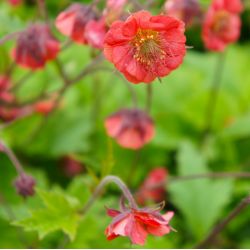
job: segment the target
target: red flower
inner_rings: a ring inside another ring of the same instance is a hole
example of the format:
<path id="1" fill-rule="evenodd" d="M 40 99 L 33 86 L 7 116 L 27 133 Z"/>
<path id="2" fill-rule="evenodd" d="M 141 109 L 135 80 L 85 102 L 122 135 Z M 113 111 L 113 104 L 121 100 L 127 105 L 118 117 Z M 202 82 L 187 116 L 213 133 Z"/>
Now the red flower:
<path id="1" fill-rule="evenodd" d="M 104 37 L 106 33 L 106 27 L 103 19 L 101 18 L 97 20 L 97 16 L 90 7 L 82 4 L 75 3 L 71 5 L 71 6 L 61 13 L 60 13 L 56 19 L 56 26 L 61 33 L 69 37 L 76 42 L 82 44 L 88 44 L 95 48 L 103 48 L 103 43 Z"/>
<path id="2" fill-rule="evenodd" d="M 107 59 L 112 62 L 119 71 L 121 71 L 130 82 L 137 83 L 143 82 L 148 83 L 152 82 L 155 78 L 165 76 L 178 67 L 182 62 L 186 51 L 185 44 L 186 39 L 184 33 L 184 23 L 172 17 L 163 15 L 153 16 L 147 11 L 139 11 L 139 12 L 132 14 L 125 22 L 117 21 L 113 23 L 104 40 L 104 53 Z"/>
<path id="3" fill-rule="evenodd" d="M 35 179 L 31 176 L 30 176 L 25 173 L 21 173 L 15 181 L 14 184 L 16 188 L 18 194 L 24 197 L 25 198 L 29 196 L 33 196 L 35 194 L 35 190 L 34 190 L 36 183 Z"/>
<path id="4" fill-rule="evenodd" d="M 111 217 L 113 217 L 111 224 L 106 228 L 105 233 L 108 240 L 112 240 L 119 236 L 125 236 L 130 238 L 132 244 L 144 245 L 147 235 L 151 234 L 155 236 L 162 236 L 166 234 L 170 233 L 171 229 L 172 229 L 169 223 L 175 212 L 168 212 L 162 216 L 159 212 L 159 209 L 152 209 L 146 208 L 140 209 L 126 208 L 124 205 L 121 212 L 117 210 L 111 209 L 107 209 L 107 214 Z"/>
<path id="5" fill-rule="evenodd" d="M 56 57 L 59 51 L 60 46 L 58 41 L 53 38 L 50 32 L 48 27 L 45 25 L 40 25 L 37 24 L 30 26 L 27 30 L 22 32 L 19 36 L 17 41 L 17 45 L 13 52 L 14 60 L 15 58 L 16 63 L 24 67 L 29 68 L 34 70 L 36 69 L 43 68 L 47 61 L 52 60 Z"/>
<path id="6" fill-rule="evenodd" d="M 213 1 L 205 17 L 202 34 L 203 40 L 207 49 L 215 51 L 223 51 L 228 44 L 233 43 L 237 41 L 240 35 L 241 21 L 239 15 L 243 8 L 242 4 L 241 4 L 240 0 L 213 0 Z"/>
<path id="7" fill-rule="evenodd" d="M 151 118 L 147 114 L 140 110 L 134 109 L 130 110 L 128 109 L 124 109 L 110 116 L 106 119 L 105 124 L 106 130 L 108 135 L 116 139 L 117 143 L 123 147 L 133 149 L 138 149 L 142 147 L 152 139 L 154 135 L 154 124 Z"/>
<path id="8" fill-rule="evenodd" d="M 158 167 L 158 168 L 153 169 L 148 175 L 143 183 L 139 189 L 139 190 L 136 195 L 137 200 L 139 204 L 143 205 L 148 201 L 160 202 L 160 201 L 164 200 L 165 195 L 166 193 L 165 189 L 167 178 L 167 171 L 166 169 L 162 167 Z"/>
<path id="9" fill-rule="evenodd" d="M 167 0 L 165 4 L 165 8 L 167 15 L 169 15 L 180 19 L 185 22 L 186 25 L 190 25 L 195 17 L 200 17 L 201 15 L 201 9 L 198 1 L 196 0 Z"/>

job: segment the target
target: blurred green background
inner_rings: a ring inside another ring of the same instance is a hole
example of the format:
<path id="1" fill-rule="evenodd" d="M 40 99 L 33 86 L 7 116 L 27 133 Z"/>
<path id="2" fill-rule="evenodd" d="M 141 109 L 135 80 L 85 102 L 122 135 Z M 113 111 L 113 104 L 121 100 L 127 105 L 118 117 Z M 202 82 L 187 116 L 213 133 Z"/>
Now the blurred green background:
<path id="1" fill-rule="evenodd" d="M 14 150 L 27 171 L 37 179 L 38 194 L 28 200 L 24 200 L 17 196 L 12 183 L 17 174 L 6 156 L 0 153 L 1 174 L 0 179 L 0 216 L 1 248 L 55 248 L 59 247 L 82 248 L 131 248 L 130 240 L 121 237 L 110 242 L 105 239 L 104 231 L 110 220 L 105 214 L 104 206 L 117 208 L 120 192 L 112 184 L 86 215 L 80 219 L 74 211 L 85 203 L 99 179 L 108 174 L 118 175 L 128 184 L 132 191 L 136 191 L 149 171 L 158 166 L 165 166 L 171 175 L 186 175 L 221 171 L 242 172 L 250 172 L 250 75 L 249 71 L 250 55 L 250 19 L 249 4 L 246 0 L 246 9 L 242 15 L 243 24 L 241 39 L 237 44 L 230 45 L 227 50 L 221 85 L 211 133 L 207 140 L 202 140 L 202 134 L 205 127 L 205 112 L 218 54 L 205 51 L 202 44 L 199 24 L 187 30 L 187 45 L 195 47 L 188 50 L 183 64 L 168 76 L 152 84 L 153 94 L 152 116 L 155 122 L 156 134 L 153 141 L 140 150 L 138 162 L 135 169 L 134 163 L 136 152 L 122 148 L 106 135 L 103 124 L 104 118 L 121 108 L 132 107 L 130 94 L 122 80 L 111 71 L 103 70 L 97 71 L 75 84 L 66 92 L 62 105 L 47 121 L 42 127 L 38 127 L 44 117 L 38 114 L 34 114 L 19 120 L 0 130 L 0 135 Z M 167 186 L 166 209 L 176 211 L 171 225 L 179 232 L 156 238 L 149 235 L 145 248 L 188 248 L 193 247 L 206 236 L 216 223 L 226 216 L 249 192 L 249 179 L 234 180 L 230 179 L 202 179 L 186 181 L 170 182 Z M 26 101 L 38 96 L 43 91 L 52 92 L 60 88 L 63 84 L 54 63 L 50 62 L 43 71 L 36 72 L 15 92 L 20 101 Z M 0 37 L 25 28 L 30 21 L 37 19 L 37 8 L 34 2 L 30 0 L 21 6 L 14 8 L 2 0 L 0 4 Z M 250 248 L 250 209 L 247 208 L 222 231 L 214 245 L 218 248 Z M 73 44 L 58 55 L 70 77 L 75 76 L 90 62 L 93 52 L 89 47 Z M 84 170 L 81 174 L 73 178 L 67 177 L 61 166 L 62 158 L 70 155 L 83 164 Z M 0 46 L 0 75 L 12 64 L 8 53 L 14 45 L 12 41 Z M 47 6 L 51 20 L 73 1 L 63 0 L 49 0 Z M 138 96 L 140 108 L 145 108 L 146 88 L 144 84 L 132 85 Z M 16 67 L 12 77 L 16 81 L 22 78 L 29 71 Z M 159 0 L 152 12 L 157 13 L 164 2 Z M 55 35 L 62 41 L 67 40 L 55 30 Z M 112 65 L 105 61 L 104 66 L 112 69 Z M 211 1 L 200 1 L 204 7 Z M 65 232 L 72 240 L 64 236 Z"/>

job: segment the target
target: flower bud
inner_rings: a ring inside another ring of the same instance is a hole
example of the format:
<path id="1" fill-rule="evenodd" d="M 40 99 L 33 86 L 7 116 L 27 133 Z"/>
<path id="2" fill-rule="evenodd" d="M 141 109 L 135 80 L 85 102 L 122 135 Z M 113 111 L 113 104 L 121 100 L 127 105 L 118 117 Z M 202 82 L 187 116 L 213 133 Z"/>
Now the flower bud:
<path id="1" fill-rule="evenodd" d="M 33 196 L 35 193 L 34 186 L 35 188 L 36 183 L 35 179 L 31 176 L 26 174 L 27 173 L 21 173 L 17 178 L 14 183 L 17 193 L 25 198 L 29 196 Z"/>

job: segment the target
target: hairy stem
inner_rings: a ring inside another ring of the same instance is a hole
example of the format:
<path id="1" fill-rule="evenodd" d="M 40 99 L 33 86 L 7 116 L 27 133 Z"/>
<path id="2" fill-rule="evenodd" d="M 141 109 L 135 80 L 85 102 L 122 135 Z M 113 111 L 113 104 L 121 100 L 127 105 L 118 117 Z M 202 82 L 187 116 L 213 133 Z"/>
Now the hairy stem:
<path id="1" fill-rule="evenodd" d="M 250 195 L 245 198 L 231 211 L 227 217 L 214 227 L 207 237 L 195 247 L 198 248 L 205 248 L 212 243 L 213 243 L 220 232 L 236 217 L 242 212 L 242 210 L 246 208 L 250 203 Z"/>
<path id="2" fill-rule="evenodd" d="M 1 45 L 10 40 L 12 40 L 18 37 L 21 32 L 15 32 L 10 34 L 9 34 L 4 37 L 1 39 L 0 40 L 0 45 Z"/>
<path id="3" fill-rule="evenodd" d="M 147 113 L 150 113 L 151 108 L 152 104 L 153 92 L 153 88 L 151 84 L 147 84 L 146 89 L 147 93 L 146 102 L 146 109 L 145 109 Z"/>
<path id="4" fill-rule="evenodd" d="M 24 172 L 23 168 L 21 164 L 14 153 L 10 148 L 6 146 L 4 142 L 0 140 L 0 151 L 2 150 L 9 158 L 14 166 L 18 174 L 20 174 L 24 173 Z"/>
<path id="5" fill-rule="evenodd" d="M 128 200 L 129 203 L 132 208 L 136 208 L 138 207 L 130 191 L 123 181 L 119 178 L 119 177 L 110 175 L 105 177 L 104 177 L 97 187 L 96 188 L 92 196 L 88 202 L 86 204 L 81 211 L 82 214 L 86 213 L 88 211 L 95 201 L 99 196 L 105 186 L 110 183 L 114 183 L 120 188 L 123 193 L 124 197 Z"/>

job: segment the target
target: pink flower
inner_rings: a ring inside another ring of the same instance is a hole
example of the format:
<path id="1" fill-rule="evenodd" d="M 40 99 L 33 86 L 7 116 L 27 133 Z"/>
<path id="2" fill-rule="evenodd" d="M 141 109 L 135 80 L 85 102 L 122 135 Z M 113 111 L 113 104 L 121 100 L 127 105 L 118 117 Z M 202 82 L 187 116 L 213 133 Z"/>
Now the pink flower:
<path id="1" fill-rule="evenodd" d="M 153 169 L 148 175 L 143 183 L 139 189 L 136 195 L 137 200 L 139 204 L 143 205 L 148 201 L 160 202 L 160 201 L 164 200 L 166 194 L 165 185 L 166 187 L 167 176 L 168 174 L 166 169 L 162 167 L 158 167 L 158 168 Z"/>
<path id="2" fill-rule="evenodd" d="M 185 22 L 186 25 L 190 25 L 191 24 L 195 17 L 200 17 L 201 15 L 201 9 L 198 1 L 196 0 L 167 0 L 165 4 L 165 8 L 166 12 L 167 15 L 172 16 L 178 18 L 184 22 Z"/>
<path id="3" fill-rule="evenodd" d="M 213 0 L 211 5 L 206 14 L 205 19 L 203 24 L 202 37 L 204 42 L 207 49 L 214 51 L 219 51 L 219 52 L 224 50 L 228 44 L 233 43 L 237 41 L 240 35 L 241 21 L 239 14 L 242 11 L 243 7 L 240 0 Z"/>
<path id="4" fill-rule="evenodd" d="M 36 24 L 31 26 L 26 30 L 21 33 L 18 38 L 16 47 L 13 51 L 13 56 L 17 64 L 23 67 L 32 69 L 34 70 L 42 68 L 45 66 L 46 62 L 55 59 L 60 49 L 60 44 L 51 34 L 48 27 L 45 25 Z"/>
<path id="5" fill-rule="evenodd" d="M 123 11 L 124 7 L 127 2 L 127 0 L 108 0 L 106 6 L 105 10 L 104 10 L 103 14 L 105 17 L 106 23 L 110 25 L 111 24 L 120 17 Z"/>
<path id="6" fill-rule="evenodd" d="M 120 146 L 127 148 L 134 149 L 138 149 L 142 147 L 147 143 L 152 140 L 155 132 L 154 129 L 154 124 L 151 118 L 144 112 L 140 110 L 136 109 L 124 109 L 108 117 L 105 121 L 105 127 L 108 135 L 115 139 Z"/>
<path id="7" fill-rule="evenodd" d="M 148 234 L 151 234 L 155 236 L 162 236 L 169 233 L 172 229 L 169 223 L 175 212 L 168 212 L 163 215 L 162 216 L 159 212 L 160 209 L 154 209 L 144 208 L 140 209 L 128 208 L 122 205 L 121 211 L 116 210 L 112 209 L 107 209 L 107 214 L 113 219 L 110 225 L 106 228 L 105 233 L 108 240 L 112 240 L 119 236 L 125 236 L 130 238 L 132 244 L 144 245 Z"/>

